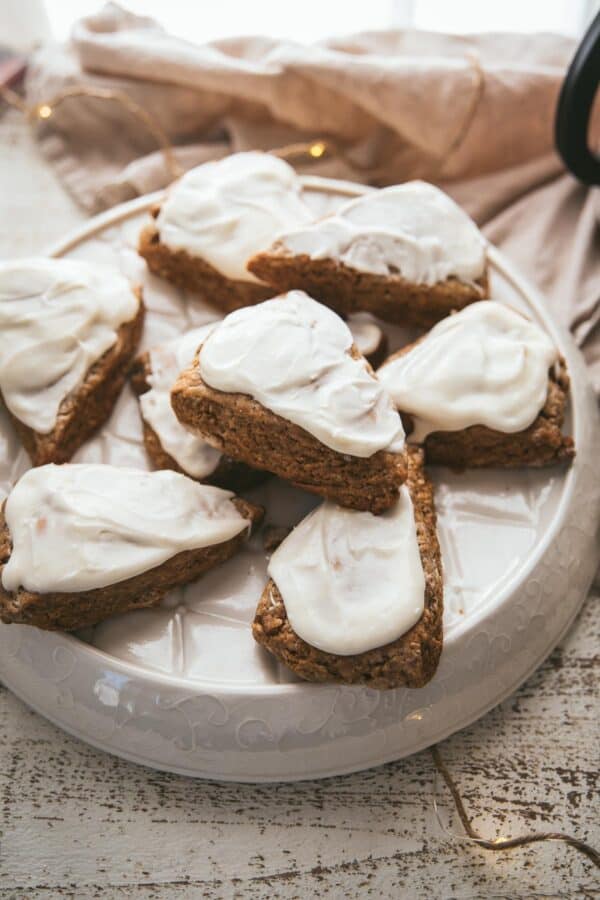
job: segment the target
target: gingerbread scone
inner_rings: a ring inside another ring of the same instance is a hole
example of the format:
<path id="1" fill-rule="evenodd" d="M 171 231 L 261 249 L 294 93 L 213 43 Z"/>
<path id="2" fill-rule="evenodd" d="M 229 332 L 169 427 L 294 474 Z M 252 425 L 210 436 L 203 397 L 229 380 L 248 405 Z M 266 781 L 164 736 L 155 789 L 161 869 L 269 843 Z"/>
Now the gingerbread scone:
<path id="1" fill-rule="evenodd" d="M 510 308 L 493 300 L 472 306 L 440 322 L 424 338 L 391 356 L 378 371 L 378 375 L 399 409 L 411 442 L 424 445 L 427 462 L 456 468 L 491 467 L 546 466 L 570 461 L 575 455 L 573 438 L 562 433 L 569 383 L 565 365 L 552 341 L 541 328 Z"/>
<path id="2" fill-rule="evenodd" d="M 307 490 L 332 499 L 346 506 L 380 512 L 392 505 L 406 476 L 403 427 L 392 403 L 364 358 L 356 351 L 349 328 L 337 315 L 298 290 L 247 309 L 239 310 L 226 317 L 208 336 L 192 365 L 178 378 L 171 395 L 173 408 L 180 423 L 229 456 L 287 479 Z"/>
<path id="3" fill-rule="evenodd" d="M 244 152 L 199 166 L 186 173 L 169 191 L 165 201 L 152 212 L 154 220 L 141 233 L 138 250 L 153 273 L 185 289 L 200 293 L 206 301 L 226 312 L 259 302 L 273 295 L 273 289 L 247 270 L 246 263 L 251 256 L 268 247 L 279 232 L 311 222 L 314 216 L 301 198 L 301 183 L 293 169 L 284 161 L 270 154 L 257 152 Z"/>
<path id="4" fill-rule="evenodd" d="M 130 362 L 137 348 L 143 326 L 144 310 L 140 289 L 134 289 L 124 276 L 104 266 L 66 259 L 33 258 L 0 264 L 0 400 L 7 410 L 18 434 L 34 465 L 68 461 L 74 453 L 108 418 L 125 381 Z"/>
<path id="5" fill-rule="evenodd" d="M 301 288 L 342 315 L 365 310 L 385 320 L 400 324 L 429 327 L 450 313 L 488 296 L 486 242 L 474 222 L 442 191 L 430 184 L 414 181 L 372 192 L 344 204 L 336 214 L 282 233 L 268 250 L 256 254 L 248 263 L 249 270 L 278 291 Z"/>
<path id="6" fill-rule="evenodd" d="M 130 610 L 158 605 L 168 590 L 189 582 L 230 557 L 245 540 L 251 528 L 262 517 L 262 510 L 218 488 L 201 484 L 174 472 L 146 472 L 106 465 L 68 465 L 49 465 L 29 470 L 15 485 L 0 514 L 0 619 L 6 623 L 30 624 L 48 630 L 73 630 L 98 623 L 107 617 Z"/>
<path id="7" fill-rule="evenodd" d="M 315 510 L 293 530 L 271 557 L 268 570 L 270 577 L 260 600 L 253 625 L 254 639 L 305 681 L 363 684 L 382 690 L 405 686 L 415 688 L 424 686 L 435 674 L 442 649 L 443 581 L 432 486 L 423 471 L 422 452 L 413 448 L 408 454 L 408 480 L 394 506 L 381 516 L 344 509 L 327 501 Z"/>
<path id="8" fill-rule="evenodd" d="M 249 488 L 263 481 L 267 474 L 227 457 L 196 435 L 191 434 L 177 419 L 170 403 L 170 392 L 180 373 L 192 363 L 197 349 L 204 341 L 216 323 L 210 323 L 192 330 L 153 348 L 136 359 L 130 373 L 130 381 L 134 391 L 138 397 L 142 422 L 145 448 L 149 458 L 155 468 L 178 471 L 204 483 L 211 484 L 237 491 Z"/>

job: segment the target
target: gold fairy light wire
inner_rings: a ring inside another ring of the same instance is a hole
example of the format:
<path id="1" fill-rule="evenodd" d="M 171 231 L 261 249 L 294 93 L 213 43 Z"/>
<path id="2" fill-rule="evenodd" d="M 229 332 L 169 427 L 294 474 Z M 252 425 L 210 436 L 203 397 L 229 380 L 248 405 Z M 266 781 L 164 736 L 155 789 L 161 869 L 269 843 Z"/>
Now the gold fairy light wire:
<path id="1" fill-rule="evenodd" d="M 86 86 L 75 86 L 66 88 L 50 98 L 29 107 L 21 96 L 8 87 L 0 85 L 0 94 L 7 103 L 20 111 L 33 123 L 50 119 L 56 108 L 66 100 L 76 97 L 84 96 L 90 98 L 116 102 L 138 120 L 155 139 L 163 155 L 166 166 L 173 180 L 180 177 L 184 171 L 175 157 L 174 149 L 165 131 L 155 117 L 123 91 Z"/>
<path id="2" fill-rule="evenodd" d="M 447 147 L 441 150 L 437 158 L 443 164 L 458 150 L 470 129 L 482 99 L 485 87 L 485 74 L 478 55 L 475 51 L 466 51 L 465 58 L 468 63 L 473 80 L 473 90 L 470 103 L 463 120 L 459 123 L 455 135 L 450 141 Z"/>
<path id="3" fill-rule="evenodd" d="M 339 155 L 339 151 L 335 150 L 333 144 L 324 140 L 320 139 L 309 142 L 299 142 L 268 150 L 271 154 L 290 162 L 296 158 L 300 160 L 304 157 L 308 157 L 309 160 L 317 160 L 335 155 Z"/>
<path id="4" fill-rule="evenodd" d="M 588 844 L 570 835 L 560 832 L 534 832 L 513 838 L 505 838 L 487 839 L 478 834 L 471 823 L 458 788 L 441 756 L 438 747 L 433 746 L 431 752 L 436 771 L 434 780 L 433 803 L 434 809 L 438 823 L 445 833 L 454 839 L 462 841 L 469 841 L 479 846 L 483 849 L 498 852 L 545 841 L 564 842 L 589 858 L 596 867 L 600 869 L 600 853 Z M 442 821 L 437 800 L 437 785 L 438 773 L 442 777 L 451 794 L 456 810 L 466 834 L 461 835 L 447 828 Z"/>
<path id="5" fill-rule="evenodd" d="M 8 105 L 22 112 L 32 124 L 50 119 L 56 108 L 66 100 L 81 96 L 118 103 L 139 121 L 155 139 L 163 155 L 165 164 L 173 181 L 179 178 L 185 171 L 176 159 L 174 148 L 165 131 L 156 118 L 123 91 L 85 86 L 75 86 L 66 88 L 50 98 L 29 106 L 19 94 L 7 86 L 0 85 L 0 95 Z M 329 142 L 322 139 L 317 139 L 304 143 L 295 143 L 267 151 L 290 162 L 295 160 L 309 162 L 332 156 L 340 155 L 338 150 Z"/>
<path id="6" fill-rule="evenodd" d="M 447 145 L 434 154 L 431 160 L 433 168 L 429 177 L 433 178 L 447 162 L 449 158 L 457 152 L 469 131 L 478 111 L 485 89 L 485 74 L 478 55 L 475 51 L 466 51 L 465 60 L 471 73 L 473 88 L 469 105 L 462 120 L 458 124 L 456 131 Z M 296 143 L 270 151 L 274 154 L 289 161 L 306 157 L 310 160 L 318 160 L 325 157 L 335 157 L 341 159 L 356 171 L 372 171 L 372 164 L 368 162 L 364 164 L 354 157 L 350 158 L 343 146 L 330 140 L 317 139 L 308 143 Z"/>

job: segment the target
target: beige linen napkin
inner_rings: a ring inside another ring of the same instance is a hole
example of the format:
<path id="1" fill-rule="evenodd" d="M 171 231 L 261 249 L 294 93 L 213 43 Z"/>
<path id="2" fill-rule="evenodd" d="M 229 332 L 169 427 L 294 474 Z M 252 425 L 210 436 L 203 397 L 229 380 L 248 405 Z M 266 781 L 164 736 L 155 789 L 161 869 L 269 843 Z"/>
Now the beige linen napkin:
<path id="1" fill-rule="evenodd" d="M 176 148 L 183 169 L 236 150 L 275 147 L 324 136 L 341 148 L 341 155 L 308 165 L 302 170 L 382 185 L 419 177 L 439 183 L 471 213 L 487 234 L 545 293 L 556 317 L 570 328 L 584 350 L 600 390 L 600 234 L 597 226 L 598 196 L 565 173 L 553 150 L 553 118 L 560 85 L 575 46 L 569 39 L 552 35 L 487 34 L 464 37 L 405 30 L 363 34 L 309 46 L 257 36 L 197 45 L 169 35 L 154 22 L 109 4 L 99 13 L 78 22 L 68 45 L 48 46 L 36 53 L 27 77 L 28 101 L 36 103 L 73 84 L 122 89 L 158 119 Z M 166 185 L 169 174 L 151 136 L 117 103 L 80 98 L 63 103 L 40 132 L 41 146 L 79 202 L 92 212 Z"/>

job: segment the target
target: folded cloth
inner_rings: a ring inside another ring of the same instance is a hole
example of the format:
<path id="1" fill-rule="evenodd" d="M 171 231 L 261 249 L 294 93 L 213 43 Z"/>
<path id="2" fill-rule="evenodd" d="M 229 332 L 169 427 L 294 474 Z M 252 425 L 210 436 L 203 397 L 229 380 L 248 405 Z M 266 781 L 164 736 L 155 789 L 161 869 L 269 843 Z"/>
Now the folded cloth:
<path id="1" fill-rule="evenodd" d="M 597 196 L 566 174 L 553 150 L 553 121 L 558 92 L 574 47 L 572 40 L 554 35 L 495 34 L 460 36 L 411 31 L 368 33 L 308 46 L 259 36 L 196 45 L 168 34 L 151 19 L 138 17 L 110 2 L 101 12 L 77 22 L 68 45 L 48 45 L 37 52 L 29 68 L 26 87 L 29 102 L 41 102 L 69 86 L 93 86 L 124 91 L 157 119 L 175 147 L 176 158 L 183 169 L 242 149 L 267 149 L 318 138 L 330 140 L 339 152 L 298 168 L 302 171 L 383 185 L 420 177 L 438 183 L 465 207 L 492 240 L 543 290 L 557 319 L 569 327 L 584 350 L 600 390 L 600 265 Z M 78 201 L 92 212 L 166 185 L 171 176 L 151 134 L 118 103 L 78 97 L 61 104 L 39 131 L 41 147 Z"/>

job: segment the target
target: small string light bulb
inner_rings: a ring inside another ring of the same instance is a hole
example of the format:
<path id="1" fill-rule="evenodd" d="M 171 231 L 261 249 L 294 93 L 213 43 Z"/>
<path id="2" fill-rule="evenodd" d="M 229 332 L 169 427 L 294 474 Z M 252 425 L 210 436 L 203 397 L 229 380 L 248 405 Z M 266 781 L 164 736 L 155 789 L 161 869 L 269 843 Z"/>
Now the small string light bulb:
<path id="1" fill-rule="evenodd" d="M 322 142 L 316 142 L 309 147 L 309 153 L 313 158 L 317 159 L 323 156 L 326 151 L 326 145 Z"/>
<path id="2" fill-rule="evenodd" d="M 48 119 L 52 114 L 52 109 L 50 105 L 46 104 L 41 104 L 37 109 L 37 114 L 38 118 L 43 119 Z"/>

